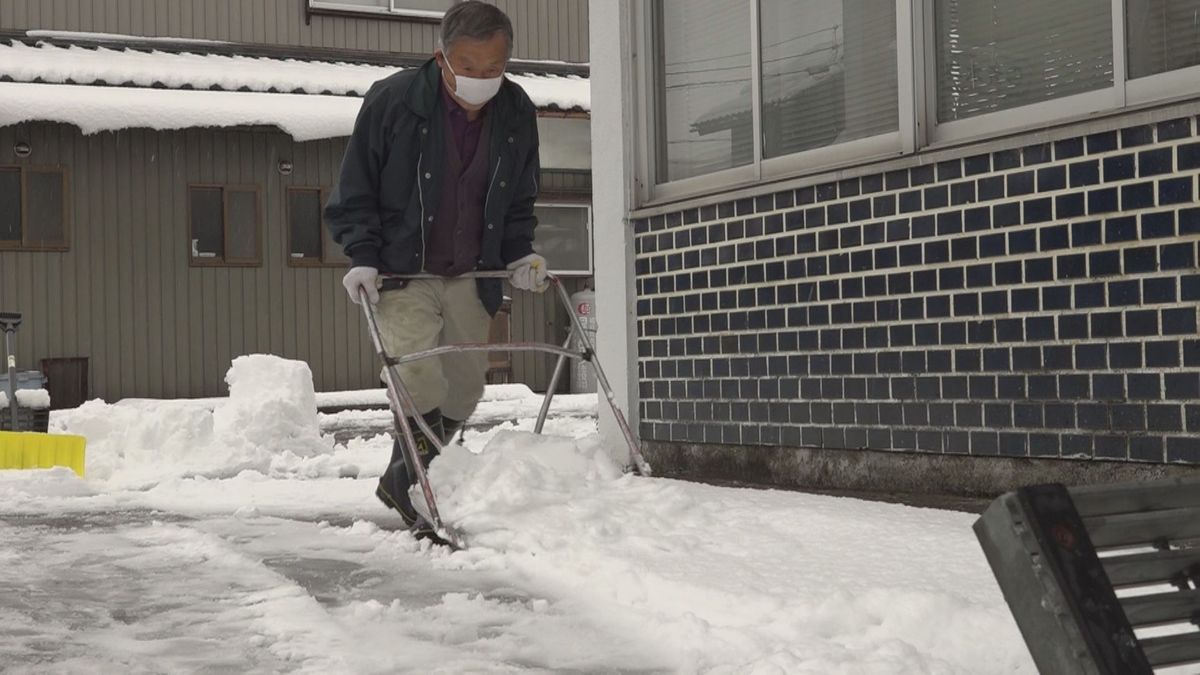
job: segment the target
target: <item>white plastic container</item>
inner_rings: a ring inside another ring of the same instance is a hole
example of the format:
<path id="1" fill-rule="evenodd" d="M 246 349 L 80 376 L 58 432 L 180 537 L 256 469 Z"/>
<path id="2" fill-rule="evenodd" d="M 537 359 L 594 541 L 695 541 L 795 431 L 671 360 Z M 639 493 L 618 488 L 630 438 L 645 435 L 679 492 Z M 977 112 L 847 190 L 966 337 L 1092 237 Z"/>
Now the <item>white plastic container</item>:
<path id="1" fill-rule="evenodd" d="M 594 347 L 596 338 L 597 324 L 595 313 L 595 293 L 590 288 L 574 293 L 570 298 L 573 312 L 583 327 L 588 339 Z M 571 393 L 595 393 L 597 389 L 597 382 L 592 365 L 581 360 L 573 360 L 571 371 Z M 572 340 L 571 349 L 580 351 L 584 348 L 582 340 L 576 335 Z"/>

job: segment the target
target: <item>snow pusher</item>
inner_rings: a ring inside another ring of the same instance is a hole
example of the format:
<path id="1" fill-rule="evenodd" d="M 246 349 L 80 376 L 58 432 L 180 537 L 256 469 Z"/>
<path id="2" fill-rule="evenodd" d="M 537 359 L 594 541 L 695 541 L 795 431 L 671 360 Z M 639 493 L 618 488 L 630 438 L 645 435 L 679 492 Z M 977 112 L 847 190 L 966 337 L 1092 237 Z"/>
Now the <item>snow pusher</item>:
<path id="1" fill-rule="evenodd" d="M 17 387 L 16 359 L 13 338 L 22 320 L 20 313 L 0 313 L 0 328 L 5 332 L 5 353 L 7 365 L 7 386 L 2 393 L 6 403 L 6 411 L 0 411 L 0 419 L 7 411 L 11 420 L 8 431 L 0 431 L 0 469 L 35 469 L 61 466 L 69 468 L 82 478 L 84 474 L 86 439 L 80 436 L 41 433 L 32 431 L 32 418 L 25 422 L 20 414 L 22 393 Z M 22 430 L 27 425 L 31 430 Z"/>
<path id="2" fill-rule="evenodd" d="M 398 357 L 389 356 L 383 342 L 373 308 L 364 289 L 360 289 L 360 301 L 376 353 L 385 367 L 386 385 L 396 436 L 401 445 L 406 464 L 410 468 L 423 495 L 426 513 L 419 513 L 424 522 L 418 521 L 413 530 L 429 527 L 455 548 L 466 548 L 464 535 L 441 519 L 427 472 L 417 454 L 415 437 L 409 419 L 414 420 L 439 453 L 444 448 L 440 438 L 429 426 L 417 409 L 410 393 L 395 368 L 400 364 L 448 354 L 485 351 L 540 352 L 558 355 L 558 359 L 535 425 L 535 433 L 541 433 L 555 392 L 569 359 L 580 359 L 589 364 L 628 446 L 630 462 L 626 469 L 643 476 L 651 476 L 651 468 L 644 458 L 625 417 L 616 403 L 615 397 L 587 333 L 572 308 L 569 296 L 556 275 L 550 274 L 547 278 L 571 319 L 570 333 L 563 346 L 532 342 L 484 343 L 463 343 L 441 346 Z M 505 271 L 484 271 L 461 275 L 467 278 L 489 278 L 506 279 L 510 274 Z M 416 275 L 382 275 L 388 279 L 409 280 L 442 278 L 433 275 L 420 274 Z M 583 348 L 579 352 L 568 349 L 576 336 Z"/>

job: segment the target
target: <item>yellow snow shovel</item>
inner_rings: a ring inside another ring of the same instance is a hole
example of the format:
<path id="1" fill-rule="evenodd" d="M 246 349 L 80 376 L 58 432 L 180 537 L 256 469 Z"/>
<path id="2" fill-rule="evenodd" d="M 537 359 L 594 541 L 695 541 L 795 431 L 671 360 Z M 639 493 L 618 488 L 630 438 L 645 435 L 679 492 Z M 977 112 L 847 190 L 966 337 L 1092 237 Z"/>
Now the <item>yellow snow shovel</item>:
<path id="1" fill-rule="evenodd" d="M 86 438 L 80 436 L 25 432 L 13 432 L 1 431 L 0 436 L 0 469 L 29 469 L 50 468 L 61 466 L 71 469 L 80 477 L 84 476 Z"/>
<path id="2" fill-rule="evenodd" d="M 11 417 L 10 431 L 0 431 L 0 469 L 31 469 L 63 466 L 71 469 L 82 478 L 84 474 L 86 439 L 79 436 L 29 432 L 20 431 L 19 405 L 16 387 L 16 363 L 12 339 L 21 322 L 21 314 L 0 313 L 0 327 L 5 333 L 5 349 L 7 365 L 8 381 L 6 396 Z"/>

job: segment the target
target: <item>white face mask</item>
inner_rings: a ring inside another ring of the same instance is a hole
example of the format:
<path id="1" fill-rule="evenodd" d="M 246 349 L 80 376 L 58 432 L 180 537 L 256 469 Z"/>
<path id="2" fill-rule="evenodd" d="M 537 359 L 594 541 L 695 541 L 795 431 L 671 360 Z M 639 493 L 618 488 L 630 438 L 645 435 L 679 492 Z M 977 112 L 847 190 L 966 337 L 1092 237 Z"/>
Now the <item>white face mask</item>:
<path id="1" fill-rule="evenodd" d="M 492 78 L 474 78 L 461 76 L 454 72 L 449 60 L 447 53 L 443 52 L 443 60 L 451 74 L 454 75 L 457 86 L 454 91 L 455 95 L 462 100 L 471 105 L 482 106 L 492 99 L 498 92 L 502 83 L 503 75 Z"/>

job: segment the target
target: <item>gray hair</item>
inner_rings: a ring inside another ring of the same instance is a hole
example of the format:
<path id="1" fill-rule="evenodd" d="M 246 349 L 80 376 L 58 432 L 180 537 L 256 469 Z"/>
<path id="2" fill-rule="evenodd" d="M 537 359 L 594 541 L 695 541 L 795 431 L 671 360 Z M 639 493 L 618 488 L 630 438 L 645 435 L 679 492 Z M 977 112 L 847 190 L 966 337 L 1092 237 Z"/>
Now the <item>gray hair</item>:
<path id="1" fill-rule="evenodd" d="M 447 50 L 458 40 L 464 38 L 475 40 L 488 40 L 499 32 L 506 37 L 508 45 L 508 56 L 512 54 L 514 35 L 511 21 L 507 15 L 496 6 L 477 0 L 464 0 L 454 4 L 444 15 L 441 25 L 441 43 L 443 50 Z"/>

